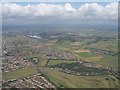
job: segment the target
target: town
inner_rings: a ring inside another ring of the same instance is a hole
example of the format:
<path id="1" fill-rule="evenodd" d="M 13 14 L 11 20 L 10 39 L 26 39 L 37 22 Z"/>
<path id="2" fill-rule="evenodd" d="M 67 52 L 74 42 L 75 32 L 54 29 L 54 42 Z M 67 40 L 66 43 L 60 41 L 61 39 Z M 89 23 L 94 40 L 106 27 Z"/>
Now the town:
<path id="1" fill-rule="evenodd" d="M 7 85 L 8 84 L 7 88 L 11 87 L 12 88 L 16 87 L 17 88 L 38 88 L 45 89 L 50 88 L 54 88 L 56 87 L 49 82 L 39 73 L 36 75 L 35 75 L 21 79 L 15 80 L 17 79 L 14 79 L 6 81 Z"/>

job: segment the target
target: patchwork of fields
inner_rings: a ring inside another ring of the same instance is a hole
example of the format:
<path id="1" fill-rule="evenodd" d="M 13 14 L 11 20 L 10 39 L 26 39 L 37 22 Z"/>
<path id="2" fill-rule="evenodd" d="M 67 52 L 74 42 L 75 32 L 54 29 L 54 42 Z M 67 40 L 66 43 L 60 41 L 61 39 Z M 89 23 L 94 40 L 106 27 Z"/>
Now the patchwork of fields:
<path id="1" fill-rule="evenodd" d="M 40 32 L 39 30 L 35 32 L 40 34 L 42 39 L 35 38 L 31 38 L 28 31 L 24 32 L 25 35 L 21 35 L 18 33 L 14 35 L 16 36 L 12 36 L 11 33 L 6 33 L 4 37 L 3 38 L 4 43 L 3 47 L 4 51 L 3 50 L 4 55 L 3 62 L 8 63 L 9 67 L 6 67 L 4 63 L 3 68 L 3 69 L 8 70 L 7 72 L 3 73 L 3 79 L 5 83 L 8 81 L 14 79 L 19 81 L 15 81 L 19 83 L 22 82 L 20 81 L 27 83 L 26 82 L 31 84 L 34 86 L 40 87 L 39 84 L 42 85 L 42 80 L 46 81 L 47 80 L 48 81 L 46 85 L 49 85 L 49 82 L 57 87 L 74 88 L 114 88 L 118 87 L 118 75 L 117 71 L 118 67 L 118 55 L 119 57 L 118 48 L 118 43 L 116 38 L 114 35 L 111 37 L 112 33 L 111 32 L 109 36 L 104 33 L 102 33 L 100 37 L 99 33 L 97 33 L 101 31 L 97 31 L 91 34 L 91 32 L 87 32 L 87 30 L 83 31 L 85 30 L 74 32 L 70 31 L 71 33 L 70 35 L 69 33 L 63 30 L 63 32 L 54 31 L 54 33 L 53 33 L 49 31 L 45 32 L 41 30 Z M 35 75 L 37 75 L 39 72 L 43 78 L 38 82 L 33 80 L 33 77 L 28 80 L 24 81 L 23 78 L 26 78 Z M 26 62 L 30 62 L 28 66 L 24 67 L 20 66 L 24 66 L 24 63 L 19 63 L 19 59 L 24 61 Z M 14 64 L 14 67 L 19 67 L 18 70 L 12 69 Z M 13 60 L 12 64 L 9 60 Z M 35 81 L 36 85 L 32 84 Z M 13 86 L 17 85 L 16 84 L 15 82 Z M 10 67 L 11 69 L 8 68 Z"/>

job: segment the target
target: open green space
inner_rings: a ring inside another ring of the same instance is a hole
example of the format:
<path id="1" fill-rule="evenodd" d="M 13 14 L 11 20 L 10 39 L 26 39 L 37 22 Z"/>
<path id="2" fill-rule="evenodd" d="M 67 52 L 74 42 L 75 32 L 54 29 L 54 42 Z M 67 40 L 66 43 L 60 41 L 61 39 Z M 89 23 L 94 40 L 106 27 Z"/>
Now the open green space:
<path id="1" fill-rule="evenodd" d="M 49 60 L 48 64 L 46 65 L 48 66 L 53 65 L 57 65 L 63 63 L 74 63 L 76 61 L 64 60 Z"/>
<path id="2" fill-rule="evenodd" d="M 116 39 L 112 39 L 110 40 L 103 40 L 105 41 L 102 40 L 98 42 L 89 44 L 90 45 L 86 45 L 87 48 L 94 48 L 104 50 L 115 52 L 118 52 L 118 40 Z"/>
<path id="3" fill-rule="evenodd" d="M 95 62 L 99 61 L 102 57 L 103 56 L 96 56 L 94 57 L 90 57 L 85 59 L 85 61 L 90 62 Z"/>
<path id="4" fill-rule="evenodd" d="M 46 66 L 46 64 L 48 61 L 44 55 L 40 53 L 34 53 L 32 54 L 27 56 L 27 59 L 34 63 L 33 58 L 36 58 L 40 61 L 36 64 L 35 62 L 35 65 L 39 67 L 42 66 Z"/>
<path id="5" fill-rule="evenodd" d="M 70 64 L 66 63 L 63 63 L 58 65 L 50 66 L 50 68 L 58 68 L 63 69 L 61 70 L 66 72 L 67 71 L 72 74 L 79 73 L 79 75 L 84 76 L 85 75 L 86 76 L 90 75 L 89 76 L 104 75 L 108 75 L 108 72 L 105 70 L 97 68 L 92 67 L 88 67 L 84 66 L 83 65 L 76 62 L 77 63 L 68 63 Z M 75 72 L 70 72 L 70 71 L 74 71 Z"/>
<path id="6" fill-rule="evenodd" d="M 95 56 L 95 54 L 90 52 L 89 53 L 87 52 L 76 52 L 74 53 L 78 55 L 79 56 L 83 56 L 81 57 L 87 58 Z"/>
<path id="7" fill-rule="evenodd" d="M 38 72 L 36 68 L 34 67 L 25 67 L 14 71 L 3 73 L 2 78 L 5 80 L 16 79 L 25 78 L 23 77 L 28 77 L 28 76 L 36 74 Z"/>
<path id="8" fill-rule="evenodd" d="M 46 77 L 55 84 L 60 87 L 63 86 L 63 87 L 72 88 L 113 88 L 117 87 L 118 83 L 117 79 L 114 77 L 109 75 L 99 76 L 77 76 L 68 74 L 52 69 L 44 67 L 41 67 L 39 68 L 40 70 L 44 75 Z"/>
<path id="9" fill-rule="evenodd" d="M 109 66 L 113 68 L 118 68 L 118 56 L 109 56 L 111 55 L 104 57 L 100 59 L 97 63 L 104 65 Z"/>

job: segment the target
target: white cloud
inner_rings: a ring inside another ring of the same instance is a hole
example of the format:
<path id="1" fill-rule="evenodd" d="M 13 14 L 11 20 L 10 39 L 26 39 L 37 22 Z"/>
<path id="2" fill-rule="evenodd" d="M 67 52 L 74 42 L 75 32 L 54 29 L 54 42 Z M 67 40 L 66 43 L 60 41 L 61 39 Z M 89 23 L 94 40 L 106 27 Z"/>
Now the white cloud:
<path id="1" fill-rule="evenodd" d="M 79 11 L 79 16 L 84 16 L 82 17 L 86 18 L 84 17 L 94 19 L 96 18 L 101 19 L 117 19 L 118 13 L 118 4 L 116 3 L 112 3 L 108 4 L 105 6 L 99 5 L 96 3 L 90 3 L 92 4 L 87 3 L 83 5 L 79 8 L 78 13 Z"/>
<path id="2" fill-rule="evenodd" d="M 3 18 L 23 18 L 27 19 L 31 18 L 36 19 L 34 18 L 38 19 L 49 18 L 53 17 L 52 18 L 56 17 L 62 19 L 76 19 L 77 17 L 77 20 L 85 19 L 86 20 L 90 20 L 88 19 L 94 20 L 98 19 L 103 20 L 117 20 L 118 16 L 118 3 L 110 3 L 104 6 L 96 3 L 87 3 L 83 4 L 77 9 L 76 9 L 69 3 L 64 4 L 66 5 L 54 4 L 42 4 L 42 3 L 34 5 L 26 5 L 24 6 L 13 3 L 6 3 L 2 5 L 3 11 Z"/>

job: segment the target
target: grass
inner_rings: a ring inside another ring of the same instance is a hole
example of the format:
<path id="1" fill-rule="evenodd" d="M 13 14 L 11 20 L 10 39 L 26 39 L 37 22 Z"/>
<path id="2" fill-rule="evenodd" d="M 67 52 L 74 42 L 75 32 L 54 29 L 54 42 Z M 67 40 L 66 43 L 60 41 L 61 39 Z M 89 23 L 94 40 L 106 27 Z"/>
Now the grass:
<path id="1" fill-rule="evenodd" d="M 52 65 L 56 65 L 62 63 L 72 63 L 76 61 L 64 60 L 49 60 L 48 65 L 47 63 L 48 66 Z"/>
<path id="2" fill-rule="evenodd" d="M 33 75 L 37 73 L 37 69 L 34 67 L 25 67 L 14 71 L 3 73 L 2 77 L 4 80 L 17 79 L 18 79 L 30 76 L 31 75 Z"/>
<path id="3" fill-rule="evenodd" d="M 96 62 L 98 61 L 103 57 L 90 52 L 75 52 L 76 56 L 78 56 L 81 60 L 89 62 Z"/>
<path id="4" fill-rule="evenodd" d="M 83 56 L 81 57 L 87 58 L 95 56 L 95 54 L 94 53 L 82 52 L 76 52 L 74 53 L 78 55 L 79 56 Z"/>
<path id="5" fill-rule="evenodd" d="M 116 78 L 108 75 L 100 76 L 78 76 L 72 75 L 57 71 L 57 70 L 52 69 L 44 67 L 41 67 L 40 70 L 48 79 L 58 86 L 62 86 L 61 85 L 67 88 L 108 88 L 112 87 L 110 88 L 115 88 L 117 84 L 117 82 Z M 105 78 L 109 78 L 108 77 L 113 79 L 107 80 L 105 80 Z"/>
<path id="6" fill-rule="evenodd" d="M 95 62 L 99 61 L 102 57 L 103 56 L 98 56 L 94 57 L 86 58 L 85 61 L 90 62 Z"/>
<path id="7" fill-rule="evenodd" d="M 89 45 L 86 45 L 87 48 L 94 48 L 98 49 L 111 51 L 116 52 L 118 52 L 118 40 L 117 39 L 113 40 L 115 39 L 111 40 L 103 41 L 102 40 L 96 43 L 93 43 Z"/>
<path id="8" fill-rule="evenodd" d="M 113 68 L 118 68 L 118 56 L 109 56 L 111 55 L 104 57 L 97 62 L 98 63 L 104 65 L 109 66 Z"/>
<path id="9" fill-rule="evenodd" d="M 28 56 L 27 59 L 33 62 L 33 60 L 31 60 L 35 57 L 38 58 L 39 62 L 36 64 L 38 67 L 42 66 L 46 66 L 46 64 L 48 61 L 44 55 L 39 53 L 35 53 L 33 54 Z"/>
<path id="10" fill-rule="evenodd" d="M 46 65 L 48 61 L 45 56 L 41 54 L 39 57 L 40 57 L 39 60 L 38 66 L 46 66 Z"/>

